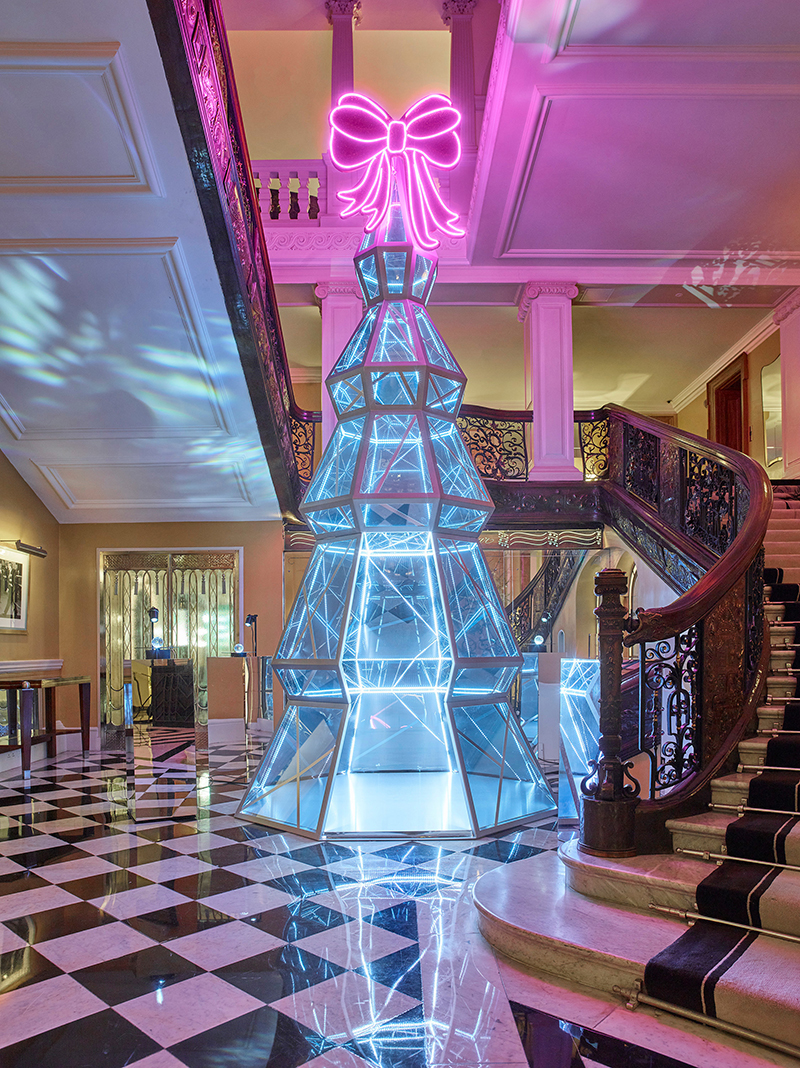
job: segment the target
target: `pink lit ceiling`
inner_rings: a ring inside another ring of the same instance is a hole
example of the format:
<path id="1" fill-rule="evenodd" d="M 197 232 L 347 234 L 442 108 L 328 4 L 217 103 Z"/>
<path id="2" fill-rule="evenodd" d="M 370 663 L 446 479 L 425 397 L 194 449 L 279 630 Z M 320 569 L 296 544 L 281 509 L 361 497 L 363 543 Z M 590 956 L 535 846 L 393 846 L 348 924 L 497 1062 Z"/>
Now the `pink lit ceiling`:
<path id="1" fill-rule="evenodd" d="M 521 284 L 530 279 L 577 281 L 587 313 L 575 316 L 576 371 L 584 395 L 604 400 L 603 382 L 613 380 L 621 352 L 635 365 L 634 344 L 645 337 L 647 373 L 628 370 L 639 386 L 628 393 L 628 403 L 644 411 L 662 409 L 667 399 L 690 396 L 707 369 L 749 343 L 777 305 L 800 280 L 800 5 L 777 0 L 478 0 L 474 20 L 479 146 L 464 244 L 442 252 L 436 302 L 469 308 L 513 306 Z M 296 287 L 348 270 L 346 250 L 299 254 L 280 236 L 271 255 L 277 282 Z M 436 28 L 437 3 L 363 0 L 362 31 L 372 17 L 385 29 Z M 244 31 L 269 15 L 271 28 L 300 28 L 295 16 L 273 3 L 255 5 L 252 0 L 224 0 L 231 24 Z M 521 360 L 521 345 L 510 313 L 502 349 Z M 653 310 L 652 325 L 609 310 L 633 306 Z M 476 324 L 465 311 L 462 340 L 467 344 Z M 459 348 L 458 323 L 450 344 Z"/>

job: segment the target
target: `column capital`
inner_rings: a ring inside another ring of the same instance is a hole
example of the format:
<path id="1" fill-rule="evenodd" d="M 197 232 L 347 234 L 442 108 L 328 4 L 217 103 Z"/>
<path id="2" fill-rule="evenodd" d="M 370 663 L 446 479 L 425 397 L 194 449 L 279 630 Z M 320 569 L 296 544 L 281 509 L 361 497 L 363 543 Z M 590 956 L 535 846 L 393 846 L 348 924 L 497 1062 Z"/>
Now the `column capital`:
<path id="1" fill-rule="evenodd" d="M 342 280 L 317 283 L 314 291 L 315 295 L 320 301 L 324 300 L 331 295 L 339 295 L 343 294 L 357 298 L 360 303 L 363 303 L 363 297 L 360 289 L 357 283 L 353 281 Z"/>
<path id="2" fill-rule="evenodd" d="M 445 24 L 449 26 L 453 19 L 471 19 L 478 0 L 443 0 L 442 5 L 442 19 Z"/>
<path id="3" fill-rule="evenodd" d="M 800 288 L 796 289 L 778 305 L 773 314 L 773 322 L 779 326 L 792 316 L 800 307 Z"/>
<path id="4" fill-rule="evenodd" d="M 529 313 L 532 302 L 542 295 L 559 295 L 571 300 L 578 296 L 578 289 L 576 284 L 569 282 L 546 282 L 532 281 L 525 284 L 520 299 L 518 309 L 518 321 L 524 324 Z"/>
<path id="5" fill-rule="evenodd" d="M 334 19 L 351 19 L 351 21 L 354 17 L 357 25 L 361 19 L 361 0 L 326 0 L 325 4 L 327 19 L 329 24 L 333 24 Z"/>

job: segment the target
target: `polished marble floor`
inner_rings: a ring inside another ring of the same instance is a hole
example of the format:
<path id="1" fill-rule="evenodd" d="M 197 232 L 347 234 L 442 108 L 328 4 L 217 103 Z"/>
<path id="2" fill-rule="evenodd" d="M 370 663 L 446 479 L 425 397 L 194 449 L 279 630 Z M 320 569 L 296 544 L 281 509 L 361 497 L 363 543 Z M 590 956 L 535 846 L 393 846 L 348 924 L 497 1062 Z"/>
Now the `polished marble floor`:
<path id="1" fill-rule="evenodd" d="M 678 1068 L 682 1065 L 756 1065 L 755 1059 L 713 1059 L 714 1042 L 681 1033 L 677 1048 L 664 1029 L 641 1015 L 632 1027 L 623 1008 L 528 977 L 494 955 L 479 934 L 470 890 L 482 872 L 558 847 L 559 834 L 552 820 L 482 841 L 318 843 L 237 821 L 232 815 L 263 750 L 257 745 L 219 745 L 197 754 L 188 740 L 138 736 L 130 761 L 118 754 L 71 755 L 37 765 L 28 784 L 7 775 L 0 783 L 0 1068 L 294 1068 L 300 1064 L 320 1068 L 526 1068 Z M 665 1055 L 679 1048 L 682 1061 Z"/>

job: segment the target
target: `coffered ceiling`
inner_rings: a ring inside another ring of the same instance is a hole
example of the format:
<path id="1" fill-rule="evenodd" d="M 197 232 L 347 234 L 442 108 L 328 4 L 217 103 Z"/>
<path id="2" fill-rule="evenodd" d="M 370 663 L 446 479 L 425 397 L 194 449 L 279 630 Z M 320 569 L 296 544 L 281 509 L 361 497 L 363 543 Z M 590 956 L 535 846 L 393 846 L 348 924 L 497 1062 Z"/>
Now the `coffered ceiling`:
<path id="1" fill-rule="evenodd" d="M 260 441 L 145 0 L 82 0 L 78 5 L 46 0 L 0 0 L 0 129 L 0 447 L 60 522 L 274 519 L 280 514 Z"/>

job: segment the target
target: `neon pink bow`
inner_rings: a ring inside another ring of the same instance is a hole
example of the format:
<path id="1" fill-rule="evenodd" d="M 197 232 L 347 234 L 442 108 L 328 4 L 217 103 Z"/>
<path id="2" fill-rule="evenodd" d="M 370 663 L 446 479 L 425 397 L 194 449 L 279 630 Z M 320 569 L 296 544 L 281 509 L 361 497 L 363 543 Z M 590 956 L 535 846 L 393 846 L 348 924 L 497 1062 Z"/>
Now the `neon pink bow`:
<path id="1" fill-rule="evenodd" d="M 348 205 L 340 214 L 345 217 L 361 212 L 368 214 L 367 228 L 370 232 L 383 222 L 389 210 L 393 171 L 399 178 L 404 188 L 408 209 L 408 222 L 415 242 L 423 249 L 435 249 L 439 243 L 431 234 L 436 228 L 451 236 L 460 237 L 465 233 L 454 225 L 459 217 L 443 203 L 428 165 L 450 169 L 457 164 L 461 155 L 461 145 L 456 130 L 462 118 L 446 97 L 436 94 L 420 99 L 397 122 L 378 104 L 357 92 L 343 95 L 330 115 L 331 135 L 330 152 L 333 163 L 340 169 L 349 170 L 368 165 L 364 176 L 355 187 L 338 194 Z"/>

